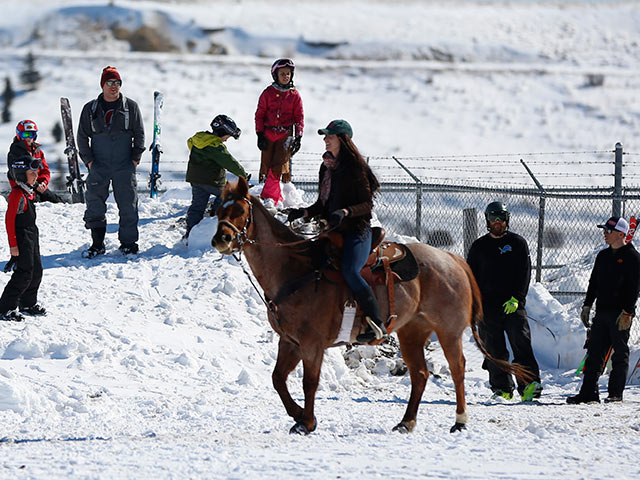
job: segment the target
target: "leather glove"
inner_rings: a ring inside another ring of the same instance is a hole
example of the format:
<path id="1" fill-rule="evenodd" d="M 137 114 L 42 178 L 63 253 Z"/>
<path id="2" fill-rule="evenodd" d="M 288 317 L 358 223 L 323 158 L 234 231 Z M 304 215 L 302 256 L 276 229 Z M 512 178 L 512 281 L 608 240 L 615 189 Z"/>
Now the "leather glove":
<path id="1" fill-rule="evenodd" d="M 287 221 L 290 223 L 296 219 L 304 217 L 305 210 L 302 208 L 295 208 L 291 210 L 290 210 L 287 217 Z"/>
<path id="2" fill-rule="evenodd" d="M 623 310 L 618 317 L 616 321 L 617 326 L 619 331 L 627 330 L 629 329 L 632 323 L 633 316 L 629 313 L 628 313 Z"/>
<path id="3" fill-rule="evenodd" d="M 266 180 L 266 174 L 259 174 L 259 183 L 264 183 Z"/>
<path id="4" fill-rule="evenodd" d="M 517 299 L 516 299 L 512 296 L 510 299 L 503 303 L 504 311 L 505 314 L 511 314 L 515 312 L 518 308 L 519 303 Z"/>
<path id="5" fill-rule="evenodd" d="M 295 136 L 292 143 L 290 148 L 291 150 L 291 156 L 295 155 L 300 149 L 301 145 L 301 136 Z"/>
<path id="6" fill-rule="evenodd" d="M 8 261 L 4 267 L 4 273 L 8 273 L 15 270 L 17 263 L 18 257 L 16 256 L 11 256 L 10 260 Z"/>
<path id="7" fill-rule="evenodd" d="M 338 226 L 343 220 L 346 215 L 343 208 L 332 212 L 329 218 L 329 226 L 332 228 Z"/>
<path id="8" fill-rule="evenodd" d="M 264 132 L 258 132 L 257 135 L 257 145 L 260 151 L 265 151 L 267 148 L 267 140 L 265 135 Z"/>
<path id="9" fill-rule="evenodd" d="M 580 318 L 585 327 L 585 328 L 589 329 L 591 325 L 590 321 L 590 317 L 591 307 L 589 306 L 584 305 L 582 308 L 580 315 Z"/>
<path id="10" fill-rule="evenodd" d="M 249 173 L 245 178 L 248 184 L 248 182 L 249 182 L 251 178 L 251 174 Z"/>

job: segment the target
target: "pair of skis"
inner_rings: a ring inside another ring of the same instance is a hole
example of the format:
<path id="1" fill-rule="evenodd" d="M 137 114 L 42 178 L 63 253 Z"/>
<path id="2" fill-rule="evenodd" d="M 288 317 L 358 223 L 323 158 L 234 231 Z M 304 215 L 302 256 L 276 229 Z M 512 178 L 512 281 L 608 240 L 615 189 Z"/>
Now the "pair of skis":
<path id="1" fill-rule="evenodd" d="M 625 238 L 625 245 L 631 242 L 634 236 L 638 224 L 638 220 L 635 216 L 631 216 L 629 222 L 629 228 L 627 234 Z M 584 367 L 588 356 L 588 352 L 584 356 L 577 369 L 575 375 L 578 376 L 583 373 Z M 612 347 L 610 347 L 606 355 L 601 368 L 601 373 L 604 371 L 612 353 Z M 629 377 L 630 379 L 636 371 L 640 368 L 640 359 Z M 587 335 L 587 342 L 584 344 L 586 349 L 589 341 L 589 336 L 590 334 L 588 330 Z"/>
<path id="2" fill-rule="evenodd" d="M 64 152 L 67 157 L 69 174 L 67 177 L 67 188 L 71 195 L 72 203 L 84 203 L 85 199 L 85 182 L 79 168 L 78 153 L 73 128 L 72 117 L 70 103 L 68 98 L 62 97 L 60 100 L 62 120 L 66 146 Z M 164 98 L 163 92 L 154 91 L 154 128 L 153 141 L 149 149 L 152 153 L 152 163 L 149 181 L 150 194 L 153 199 L 157 196 L 160 183 L 159 163 L 162 150 L 160 142 L 161 134 L 161 126 L 160 119 Z"/>

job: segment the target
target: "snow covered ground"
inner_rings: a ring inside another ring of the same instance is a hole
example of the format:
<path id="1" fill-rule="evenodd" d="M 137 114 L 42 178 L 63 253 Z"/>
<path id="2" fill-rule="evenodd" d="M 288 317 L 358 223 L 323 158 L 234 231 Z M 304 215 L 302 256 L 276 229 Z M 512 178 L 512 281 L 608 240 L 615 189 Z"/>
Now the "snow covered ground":
<path id="1" fill-rule="evenodd" d="M 216 219 L 206 219 L 193 230 L 188 248 L 179 242 L 183 230 L 173 227 L 186 212 L 190 191 L 180 180 L 186 159 L 186 139 L 222 111 L 237 119 L 245 134 L 229 147 L 255 173 L 258 161 L 251 121 L 258 95 L 268 82 L 268 65 L 279 55 L 294 55 L 299 66 L 296 76 L 307 114 L 305 175 L 315 176 L 321 141 L 313 132 L 335 117 L 345 117 L 354 125 L 356 142 L 366 154 L 410 156 L 609 149 L 619 140 L 633 153 L 640 122 L 637 69 L 640 7 L 634 2 L 349 2 L 281 1 L 282 9 L 256 1 L 183 2 L 115 1 L 116 6 L 142 12 L 165 11 L 179 25 L 229 26 L 236 35 L 226 39 L 234 54 L 222 57 L 180 53 L 153 54 L 133 53 L 107 38 L 82 50 L 66 34 L 29 46 L 27 22 L 43 21 L 61 8 L 106 6 L 106 2 L 33 0 L 27 14 L 19 2 L 1 2 L 0 64 L 16 83 L 24 54 L 35 46 L 45 80 L 36 92 L 22 92 L 13 103 L 13 116 L 37 120 L 49 159 L 61 150 L 49 133 L 59 116 L 58 97 L 70 96 L 76 119 L 82 104 L 97 94 L 100 68 L 114 62 L 124 76 L 123 92 L 140 102 L 149 125 L 153 89 L 165 90 L 165 171 L 175 168 L 174 182 L 159 199 L 140 198 L 141 255 L 129 259 L 117 253 L 117 208 L 109 202 L 107 255 L 90 261 L 80 259 L 89 237 L 82 225 L 83 206 L 40 204 L 37 211 L 45 270 L 40 299 L 51 313 L 19 324 L 0 324 L 0 478 L 522 478 L 638 478 L 640 377 L 627 387 L 623 405 L 567 406 L 564 399 L 580 387 L 574 371 L 581 358 L 584 333 L 574 306 L 559 305 L 539 284 L 531 287 L 528 303 L 535 352 L 542 367 L 544 392 L 539 404 L 487 402 L 490 393 L 479 353 L 470 340 L 465 343 L 467 362 L 466 384 L 470 418 L 468 430 L 452 436 L 448 431 L 454 420 L 454 390 L 447 366 L 436 342 L 427 353 L 432 374 L 421 405 L 415 433 L 404 436 L 390 432 L 404 413 L 410 386 L 409 377 L 391 375 L 398 357 L 381 357 L 370 346 L 345 355 L 344 347 L 327 351 L 316 406 L 319 430 L 307 438 L 287 435 L 292 424 L 270 383 L 278 341 L 267 323 L 264 306 L 234 259 L 222 258 L 209 247 Z M 609 186 L 608 169 L 595 170 L 593 177 L 559 175 L 564 171 L 583 172 L 585 165 L 539 163 L 539 173 L 551 181 Z M 300 38 L 350 43 L 335 52 L 298 51 Z M 412 60 L 412 54 L 433 47 L 455 54 L 456 61 Z M 606 79 L 602 88 L 584 88 L 586 72 L 604 72 Z M 425 175 L 451 175 L 425 160 L 415 160 Z M 289 379 L 294 398 L 303 398 L 299 368 Z M 0 135 L 9 145 L 14 125 L 0 125 Z M 499 181 L 517 183 L 519 179 L 504 167 Z M 3 231 L 0 235 L 0 259 L 10 256 Z M 588 275 L 590 264 L 572 265 L 574 275 Z M 66 29 L 65 16 L 56 16 L 56 25 Z M 471 181 L 480 177 L 473 172 L 459 172 Z"/>

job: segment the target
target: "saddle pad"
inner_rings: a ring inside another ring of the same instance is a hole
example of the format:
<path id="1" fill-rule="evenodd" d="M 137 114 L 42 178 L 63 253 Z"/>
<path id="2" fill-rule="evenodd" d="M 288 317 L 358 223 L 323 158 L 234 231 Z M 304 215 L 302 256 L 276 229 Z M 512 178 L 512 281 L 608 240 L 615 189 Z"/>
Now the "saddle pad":
<path id="1" fill-rule="evenodd" d="M 413 280 L 419 274 L 419 267 L 414 255 L 406 245 L 402 244 L 395 244 L 403 249 L 405 254 L 404 258 L 396 262 L 391 264 L 391 270 L 399 276 L 401 282 Z M 373 269 L 373 272 L 377 272 L 384 269 L 383 265 L 380 265 Z"/>

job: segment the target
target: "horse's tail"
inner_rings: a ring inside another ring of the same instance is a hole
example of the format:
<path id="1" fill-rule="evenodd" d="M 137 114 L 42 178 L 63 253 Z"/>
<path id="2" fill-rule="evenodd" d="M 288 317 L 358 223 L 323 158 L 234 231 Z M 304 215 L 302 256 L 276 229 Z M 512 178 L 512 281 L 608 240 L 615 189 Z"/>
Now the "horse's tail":
<path id="1" fill-rule="evenodd" d="M 535 377 L 527 368 L 519 364 L 506 361 L 494 358 L 486 349 L 483 342 L 478 333 L 478 326 L 484 319 L 482 306 L 481 293 L 477 282 L 469 265 L 463 259 L 462 264 L 468 279 L 472 293 L 471 329 L 475 343 L 485 358 L 492 362 L 502 370 L 510 373 L 514 375 L 518 378 L 526 382 L 532 381 Z"/>

